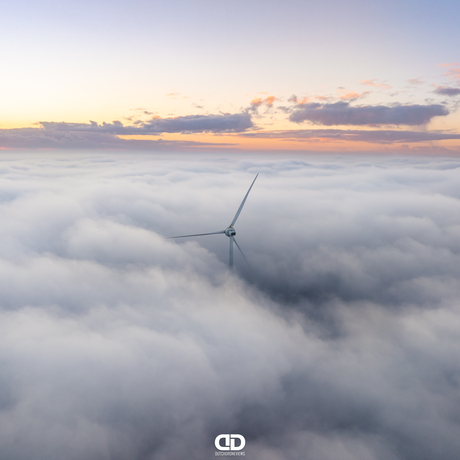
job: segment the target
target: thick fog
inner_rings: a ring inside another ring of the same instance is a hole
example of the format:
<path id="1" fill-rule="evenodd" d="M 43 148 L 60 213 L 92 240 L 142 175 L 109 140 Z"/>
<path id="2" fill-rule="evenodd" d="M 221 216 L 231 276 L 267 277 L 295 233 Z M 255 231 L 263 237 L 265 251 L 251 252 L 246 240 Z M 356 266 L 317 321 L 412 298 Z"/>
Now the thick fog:
<path id="1" fill-rule="evenodd" d="M 0 228 L 0 458 L 8 460 L 169 460 L 214 458 L 214 438 L 221 433 L 238 433 L 246 437 L 246 458 L 256 460 L 455 460 L 460 450 L 460 305 L 460 161 L 454 158 L 350 156 L 280 156 L 215 154 L 83 153 L 3 153 L 0 158 L 0 201 L 2 221 Z M 237 240 L 250 265 L 235 248 L 235 270 L 228 270 L 229 240 L 224 234 L 176 240 L 165 237 L 224 230 L 230 223 L 256 173 L 260 174 L 235 225 Z"/>

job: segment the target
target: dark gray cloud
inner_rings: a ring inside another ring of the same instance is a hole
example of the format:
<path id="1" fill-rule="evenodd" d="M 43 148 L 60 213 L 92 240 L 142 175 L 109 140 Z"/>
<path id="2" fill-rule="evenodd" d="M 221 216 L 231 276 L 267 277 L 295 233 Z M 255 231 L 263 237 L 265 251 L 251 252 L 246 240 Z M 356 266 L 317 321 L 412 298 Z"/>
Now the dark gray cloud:
<path id="1" fill-rule="evenodd" d="M 434 90 L 434 93 L 445 96 L 452 96 L 450 97 L 456 96 L 460 94 L 460 88 L 456 88 L 450 87 L 440 86 Z"/>
<path id="2" fill-rule="evenodd" d="M 325 138 L 346 141 L 358 141 L 382 144 L 403 143 L 422 142 L 455 139 L 460 139 L 460 134 L 444 132 L 425 132 L 397 130 L 351 130 L 329 129 L 314 129 L 312 130 L 304 129 L 302 130 L 292 130 L 265 132 L 242 133 L 240 136 L 258 138 L 286 139 L 299 140 L 311 140 Z"/>
<path id="3" fill-rule="evenodd" d="M 196 133 L 213 132 L 217 133 L 228 132 L 241 132 L 253 127 L 250 114 L 246 113 L 239 113 L 235 114 L 207 115 L 194 115 L 171 118 L 154 118 L 150 120 L 141 122 L 134 126 L 124 126 L 119 120 L 109 124 L 104 122 L 100 125 L 93 121 L 89 123 L 45 122 L 40 123 L 45 130 L 54 131 L 99 133 L 121 135 L 148 134 L 175 133 Z"/>
<path id="4" fill-rule="evenodd" d="M 40 122 L 41 128 L 29 128 L 7 129 L 0 130 L 0 146 L 7 148 L 40 148 L 63 149 L 128 149 L 179 150 L 189 148 L 218 145 L 211 142 L 205 143 L 190 141 L 178 141 L 125 139 L 117 137 L 124 135 L 160 135 L 164 133 L 238 133 L 254 127 L 249 113 L 239 113 L 237 114 L 209 115 L 196 115 L 173 118 L 155 118 L 148 121 L 134 121 L 132 125 L 126 126 L 120 121 L 99 124 L 93 121 L 88 123 L 48 122 Z M 224 147 L 232 144 L 218 143 L 219 146 Z"/>
<path id="5" fill-rule="evenodd" d="M 193 141 L 183 141 L 139 139 L 125 139 L 117 137 L 116 133 L 110 131 L 115 130 L 116 124 L 108 126 L 99 125 L 91 131 L 90 125 L 70 124 L 75 126 L 66 129 L 67 123 L 52 123 L 44 128 L 24 128 L 0 130 L 0 146 L 5 148 L 20 149 L 41 149 L 102 149 L 143 150 L 177 150 L 218 145 L 224 147 L 232 144 L 214 144 L 210 142 L 204 143 Z"/>
<path id="6" fill-rule="evenodd" d="M 421 125 L 430 122 L 433 117 L 438 116 L 446 116 L 450 113 L 445 106 L 437 104 L 425 105 L 407 105 L 385 106 L 380 105 L 374 106 L 360 106 L 354 107 L 343 101 L 329 104 L 309 103 L 296 106 L 293 110 L 289 117 L 290 121 L 297 123 L 308 121 L 314 124 L 331 125 L 415 125 Z"/>
<path id="7" fill-rule="evenodd" d="M 241 132 L 254 127 L 249 113 L 238 113 L 236 114 L 210 115 L 197 115 L 185 116 L 174 118 L 156 118 L 144 123 L 140 128 L 150 132 L 174 133 L 178 132 L 185 133 L 212 132 L 216 133 L 229 132 Z"/>
<path id="8" fill-rule="evenodd" d="M 258 460 L 331 460 L 382 460 L 457 459 L 459 448 L 460 401 L 458 355 L 460 325 L 459 294 L 460 163 L 456 158 L 307 157 L 274 157 L 126 154 L 23 154 L 3 152 L 0 163 L 0 205 L 3 223 L 0 229 L 0 352 L 3 364 L 0 385 L 0 454 L 1 458 L 163 460 L 214 458 L 214 437 L 221 433 L 240 433 L 247 438 L 246 456 Z M 237 252 L 235 273 L 227 272 L 228 239 L 222 235 L 180 241 L 166 240 L 163 235 L 219 230 L 229 224 L 256 171 L 261 173 L 237 223 L 237 238 L 253 269 L 249 270 Z"/>

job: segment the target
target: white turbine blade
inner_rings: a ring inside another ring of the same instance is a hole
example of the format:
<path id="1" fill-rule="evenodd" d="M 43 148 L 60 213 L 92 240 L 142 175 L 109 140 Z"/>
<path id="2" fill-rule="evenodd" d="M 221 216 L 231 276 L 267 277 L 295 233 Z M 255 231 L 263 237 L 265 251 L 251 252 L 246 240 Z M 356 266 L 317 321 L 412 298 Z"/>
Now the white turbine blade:
<path id="1" fill-rule="evenodd" d="M 221 231 L 208 233 L 196 234 L 178 236 L 166 237 L 169 239 L 185 238 L 190 237 L 202 236 L 218 234 L 224 234 L 225 232 L 225 230 Z"/>
<path id="2" fill-rule="evenodd" d="M 248 196 L 250 191 L 251 191 L 253 185 L 259 174 L 257 174 L 251 185 L 242 202 L 233 220 L 230 225 L 230 227 L 234 225 L 236 222 L 240 214 Z"/>
<path id="3" fill-rule="evenodd" d="M 236 245 L 244 259 L 249 267 L 250 269 L 251 267 L 249 263 L 242 250 L 238 244 L 235 237 L 234 239 L 233 237 L 234 241 L 235 245 Z"/>
<path id="4" fill-rule="evenodd" d="M 230 269 L 233 269 L 233 245 L 234 237 L 232 236 L 230 236 L 230 241 L 229 258 L 229 265 Z"/>

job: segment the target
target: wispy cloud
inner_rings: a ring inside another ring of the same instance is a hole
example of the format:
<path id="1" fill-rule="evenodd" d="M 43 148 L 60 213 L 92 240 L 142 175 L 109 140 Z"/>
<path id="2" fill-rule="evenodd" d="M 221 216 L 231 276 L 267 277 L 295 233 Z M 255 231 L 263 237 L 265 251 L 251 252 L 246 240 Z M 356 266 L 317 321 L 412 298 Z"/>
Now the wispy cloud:
<path id="1" fill-rule="evenodd" d="M 254 110 L 264 105 L 268 108 L 271 108 L 276 100 L 275 96 L 271 95 L 268 96 L 264 98 L 260 97 L 256 97 L 251 100 L 250 105 L 250 110 Z"/>
<path id="2" fill-rule="evenodd" d="M 450 112 L 442 105 L 437 104 L 429 105 L 405 105 L 385 106 L 381 105 L 371 106 L 359 106 L 355 107 L 351 106 L 346 102 L 337 102 L 330 104 L 311 103 L 295 107 L 289 118 L 290 121 L 298 123 L 308 121 L 314 124 L 332 125 L 420 125 L 428 123 L 434 116 L 446 116 Z"/>
<path id="3" fill-rule="evenodd" d="M 275 101 L 277 99 L 272 95 L 266 97 L 265 102 L 268 107 L 271 107 Z"/>
<path id="4" fill-rule="evenodd" d="M 370 86 L 386 89 L 390 89 L 393 87 L 385 83 L 379 83 L 377 79 L 372 79 L 370 80 L 362 80 L 361 79 L 360 84 Z"/>
<path id="5" fill-rule="evenodd" d="M 263 98 L 259 97 L 255 97 L 255 98 L 251 100 L 250 105 L 255 108 L 256 107 L 258 107 L 262 105 L 264 101 Z"/>
<path id="6" fill-rule="evenodd" d="M 445 64 L 440 64 L 441 67 L 444 67 L 448 69 L 443 75 L 455 80 L 460 80 L 460 63 L 447 63 Z"/>
<path id="7" fill-rule="evenodd" d="M 305 104 L 311 101 L 311 98 L 309 97 L 304 97 L 300 99 L 294 94 L 288 100 L 288 102 L 301 105 Z"/>
<path id="8" fill-rule="evenodd" d="M 352 101 L 365 97 L 369 94 L 369 91 L 366 91 L 362 93 L 352 92 L 347 92 L 346 94 L 342 94 L 339 98 L 342 100 L 347 101 Z"/>

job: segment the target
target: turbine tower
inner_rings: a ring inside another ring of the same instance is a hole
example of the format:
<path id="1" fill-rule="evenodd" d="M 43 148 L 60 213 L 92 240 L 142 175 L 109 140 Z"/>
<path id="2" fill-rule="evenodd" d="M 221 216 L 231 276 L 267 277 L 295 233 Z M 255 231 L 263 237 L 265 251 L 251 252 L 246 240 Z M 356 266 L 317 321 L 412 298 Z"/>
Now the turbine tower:
<path id="1" fill-rule="evenodd" d="M 224 230 L 216 232 L 197 234 L 184 235 L 180 236 L 168 237 L 174 239 L 183 238 L 212 235 L 219 234 L 225 234 L 230 239 L 229 244 L 229 265 L 230 269 L 233 269 L 233 244 L 234 242 L 241 253 L 246 262 L 249 264 L 235 238 L 236 232 L 234 226 L 244 206 L 248 196 L 259 174 L 257 174 L 254 179 L 246 194 L 229 226 Z"/>

